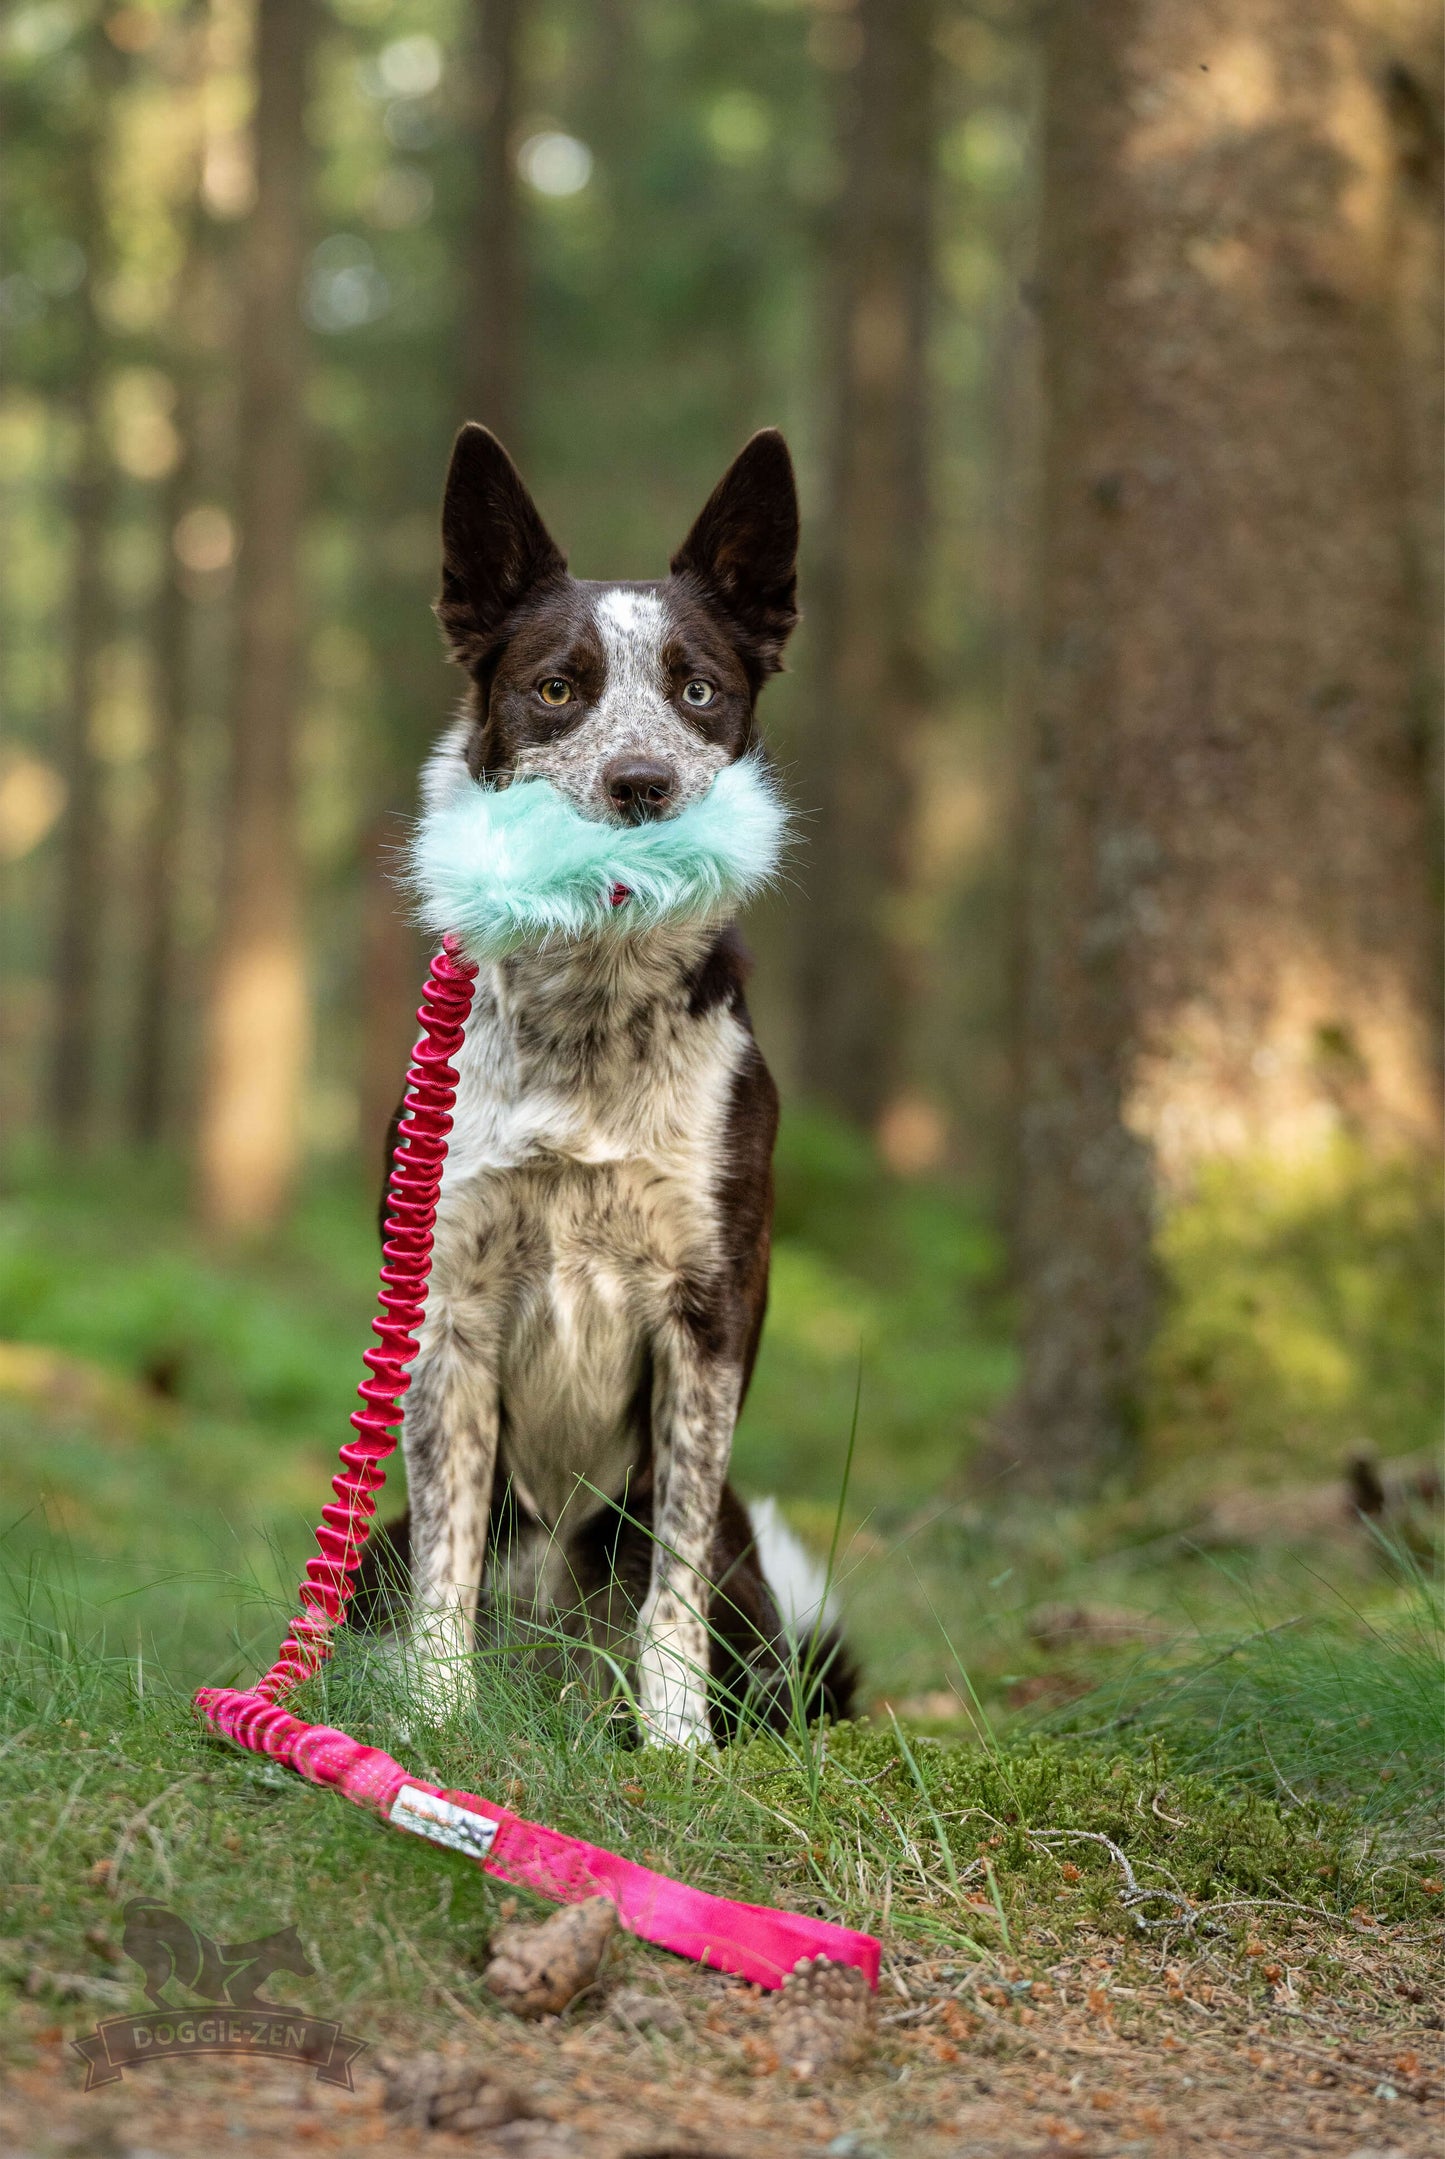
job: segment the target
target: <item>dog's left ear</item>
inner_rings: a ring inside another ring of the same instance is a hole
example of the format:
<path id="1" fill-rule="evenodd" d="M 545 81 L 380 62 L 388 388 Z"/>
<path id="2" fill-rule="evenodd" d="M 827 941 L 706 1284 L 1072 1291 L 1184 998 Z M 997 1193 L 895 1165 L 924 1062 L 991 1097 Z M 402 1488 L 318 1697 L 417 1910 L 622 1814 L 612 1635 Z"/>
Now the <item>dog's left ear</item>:
<path id="1" fill-rule="evenodd" d="M 672 574 L 693 579 L 742 634 L 744 653 L 759 680 L 779 669 L 782 649 L 796 622 L 796 558 L 799 534 L 799 515 L 793 466 L 784 438 L 775 428 L 754 433 L 720 481 L 670 564 Z"/>

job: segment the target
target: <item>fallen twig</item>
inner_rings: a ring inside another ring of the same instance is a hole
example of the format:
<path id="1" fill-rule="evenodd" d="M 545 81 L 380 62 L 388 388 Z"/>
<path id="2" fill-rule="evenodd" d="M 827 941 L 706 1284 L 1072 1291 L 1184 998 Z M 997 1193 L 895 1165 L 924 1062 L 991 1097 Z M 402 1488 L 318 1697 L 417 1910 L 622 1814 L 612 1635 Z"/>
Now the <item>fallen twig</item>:
<path id="1" fill-rule="evenodd" d="M 1127 1856 L 1115 1842 L 1101 1833 L 1078 1830 L 1035 1830 L 1027 1833 L 1033 1840 L 1046 1846 L 1061 1840 L 1091 1841 L 1104 1846 L 1121 1869 L 1126 1882 L 1121 1901 L 1131 1909 L 1140 1903 L 1164 1898 L 1175 1904 L 1177 1917 L 1171 1919 L 1150 1921 L 1136 1916 L 1136 1924 L 1142 1928 L 1156 1929 L 1178 1924 L 1191 1926 L 1203 1915 L 1182 1892 L 1168 1887 L 1147 1888 L 1139 1884 Z"/>
<path id="2" fill-rule="evenodd" d="M 176 1792 L 197 1779 L 201 1772 L 191 1772 L 170 1784 L 131 1817 L 122 1828 L 111 1860 L 107 1886 L 111 1897 L 118 1897 L 120 1877 L 124 1863 L 136 1835 L 143 1828 L 149 1828 L 150 1815 Z"/>

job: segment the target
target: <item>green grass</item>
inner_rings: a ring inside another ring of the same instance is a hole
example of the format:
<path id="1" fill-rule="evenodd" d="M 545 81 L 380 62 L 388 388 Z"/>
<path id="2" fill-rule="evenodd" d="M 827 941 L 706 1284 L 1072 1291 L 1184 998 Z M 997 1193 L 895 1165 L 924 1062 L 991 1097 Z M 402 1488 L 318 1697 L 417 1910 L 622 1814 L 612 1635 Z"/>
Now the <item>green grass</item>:
<path id="1" fill-rule="evenodd" d="M 1231 1938 L 1267 1929 L 1276 1904 L 1299 1905 L 1341 1926 L 1359 1905 L 1383 1919 L 1417 1918 L 1439 1909 L 1425 1885 L 1432 1861 L 1378 1848 L 1348 1808 L 1273 1797 L 1234 1777 L 1201 1772 L 1168 1735 L 1126 1744 L 1112 1734 L 949 1745 L 886 1722 L 757 1739 L 704 1760 L 647 1752 L 620 1743 L 616 1722 L 516 1657 L 479 1657 L 476 1705 L 439 1730 L 420 1728 L 393 1666 L 355 1646 L 296 1696 L 297 1712 L 390 1748 L 430 1780 L 505 1796 L 521 1811 L 725 1894 L 822 1911 L 909 1944 L 993 1963 L 1086 1936 L 1137 1939 L 1196 1906 L 1191 1923 Z M 212 1739 L 166 1676 L 107 1646 L 83 1606 L 41 1592 L 7 1636 L 0 1693 L 0 1799 L 9 1825 L 4 1858 L 7 1900 L 15 1916 L 5 1965 L 13 1982 L 63 1993 L 72 1975 L 106 1977 L 128 1895 L 160 1896 L 217 1939 L 248 1938 L 296 1920 L 334 2012 L 372 2029 L 419 2031 L 460 2005 L 484 2013 L 478 1973 L 502 1892 L 465 1861 L 386 1830 L 355 1807 Z"/>
<path id="2" fill-rule="evenodd" d="M 389 1666 L 352 1643 L 296 1706 L 383 1745 L 435 1780 L 507 1796 L 525 1812 L 732 1895 L 822 1910 L 888 1936 L 990 1960 L 1092 1932 L 1134 1938 L 1190 1896 L 1227 1930 L 1265 1925 L 1274 1898 L 1341 1920 L 1358 1904 L 1388 1918 L 1438 1911 L 1425 1850 L 1439 1834 L 1440 1611 L 1434 1582 L 1361 1536 L 1303 1550 L 1206 1551 L 1180 1511 L 1132 1501 L 1061 1513 L 962 1502 L 943 1479 L 967 1454 L 969 1421 L 1008 1385 L 1011 1355 L 993 1245 L 964 1200 L 891 1185 L 852 1141 L 802 1125 L 784 1149 L 774 1318 L 737 1459 L 746 1484 L 789 1494 L 794 1521 L 827 1552 L 861 1367 L 856 1458 L 838 1556 L 839 1583 L 872 1711 L 857 1727 L 757 1741 L 693 1762 L 636 1751 L 597 1704 L 522 1656 L 479 1658 L 477 1706 L 439 1733 L 420 1725 Z M 177 1187 L 124 1162 L 62 1173 L 38 1160 L 23 1166 L 0 1220 L 0 1472 L 5 1492 L 0 1738 L 4 1886 L 16 1916 L 4 1969 L 45 1989 L 76 1973 L 104 1980 L 127 1894 L 161 1895 L 212 1936 L 236 1940 L 297 1919 L 337 2012 L 376 2030 L 485 2008 L 477 1973 L 499 1894 L 469 1863 L 385 1830 L 355 1809 L 212 1740 L 188 1709 L 195 1684 L 254 1675 L 273 1655 L 346 1419 L 371 1306 L 375 1246 L 364 1191 L 342 1179 L 315 1187 L 287 1235 L 268 1251 L 223 1260 L 186 1227 Z M 1113 1646 L 1039 1641 L 1039 1607 L 1062 1600 L 1124 1609 L 1141 1631 Z M 1106 1838 L 1151 1895 L 1133 1904 Z"/>
<path id="3" fill-rule="evenodd" d="M 1173 1666 L 1151 1657 L 1090 1695 L 1084 1714 L 1071 1722 L 1161 1739 L 1191 1770 L 1297 1803 L 1303 1795 L 1335 1797 L 1361 1822 L 1401 1839 L 1439 1837 L 1445 1826 L 1445 1613 L 1438 1581 L 1426 1576 L 1408 1553 L 1381 1542 L 1378 1559 L 1400 1581 L 1399 1597 L 1380 1603 L 1372 1619 L 1331 1584 L 1325 1609 L 1199 1644 Z"/>

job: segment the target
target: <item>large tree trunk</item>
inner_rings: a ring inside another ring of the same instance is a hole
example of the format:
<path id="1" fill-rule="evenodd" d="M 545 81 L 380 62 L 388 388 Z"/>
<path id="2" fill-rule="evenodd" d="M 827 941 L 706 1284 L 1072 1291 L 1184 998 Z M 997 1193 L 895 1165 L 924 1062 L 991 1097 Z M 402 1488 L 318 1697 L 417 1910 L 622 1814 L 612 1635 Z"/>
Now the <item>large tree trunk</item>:
<path id="1" fill-rule="evenodd" d="M 858 0 L 859 59 L 842 79 L 844 188 L 832 245 L 832 282 L 826 324 L 827 475 L 809 612 L 812 688 L 803 762 L 805 805 L 811 811 L 798 983 L 800 1075 L 809 1092 L 866 1124 L 877 1120 L 896 1078 L 908 987 L 908 953 L 895 929 L 914 791 L 913 753 L 924 697 L 919 628 L 926 543 L 924 440 L 935 123 L 932 0 Z"/>
<path id="2" fill-rule="evenodd" d="M 299 551 L 304 505 L 304 332 L 298 306 L 306 226 L 307 151 L 303 117 L 314 24 L 313 0 L 258 0 L 255 138 L 257 195 L 244 245 L 237 636 L 220 928 L 212 980 L 208 1050 L 198 1135 L 199 1199 L 203 1219 L 223 1233 L 257 1232 L 274 1225 L 285 1207 L 298 1163 L 300 1102 L 308 1035 L 293 748 L 301 674 Z"/>
<path id="3" fill-rule="evenodd" d="M 1402 395 L 1409 425 L 1408 481 L 1415 594 L 1421 621 L 1418 692 L 1419 722 L 1430 743 L 1432 769 L 1429 793 L 1438 819 L 1445 807 L 1445 545 L 1445 249 L 1442 245 L 1441 208 L 1445 160 L 1445 21 L 1433 0 L 1380 0 L 1371 42 L 1372 69 L 1384 88 L 1391 118 L 1399 179 L 1395 290 L 1402 360 Z"/>
<path id="4" fill-rule="evenodd" d="M 1016 1432 L 1027 1472 L 1056 1488 L 1087 1487 L 1128 1457 L 1157 1302 L 1153 1242 L 1158 1214 L 1209 1156 L 1305 1153 L 1344 1126 L 1384 1148 L 1437 1145 L 1437 941 L 1419 730 L 1411 711 L 1422 637 L 1405 486 L 1409 455 L 1393 282 L 1400 173 L 1373 17 L 1340 0 L 1059 0 L 1048 14 L 1041 272 L 1046 428 L 1030 866 L 1020 1221 L 1026 1368 Z"/>
<path id="5" fill-rule="evenodd" d="M 55 1015 L 51 1046 L 50 1105 L 55 1130 L 70 1147 L 83 1143 L 91 1134 L 96 1086 L 100 944 L 105 918 L 105 813 L 101 769 L 92 738 L 101 657 L 111 628 L 112 610 L 104 556 L 115 492 L 115 476 L 104 427 L 105 345 L 94 296 L 109 264 L 103 168 L 109 141 L 108 101 L 117 80 L 117 54 L 99 28 L 93 33 L 89 116 L 73 161 L 75 232 L 89 259 L 87 275 L 77 299 L 79 335 L 72 394 L 76 444 L 69 486 L 71 558 L 67 616 L 68 679 L 59 753 L 67 794 L 59 838 L 58 893 L 54 977 Z"/>
<path id="6" fill-rule="evenodd" d="M 525 302 L 518 188 L 513 158 L 518 101 L 518 50 L 526 0 L 474 0 L 476 186 L 465 337 L 463 390 L 467 416 L 481 421 L 515 450 L 520 422 L 521 323 Z"/>

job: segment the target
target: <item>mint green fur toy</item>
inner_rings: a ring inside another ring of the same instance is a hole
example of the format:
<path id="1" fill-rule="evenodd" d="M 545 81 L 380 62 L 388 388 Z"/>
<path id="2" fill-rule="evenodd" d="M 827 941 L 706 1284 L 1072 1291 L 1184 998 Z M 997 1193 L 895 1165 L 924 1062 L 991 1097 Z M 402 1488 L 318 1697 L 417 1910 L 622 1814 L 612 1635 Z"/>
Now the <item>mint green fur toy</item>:
<path id="1" fill-rule="evenodd" d="M 602 934 L 624 935 L 656 924 L 725 917 L 776 875 L 789 816 L 759 755 L 754 754 L 720 770 L 706 794 L 670 818 L 627 827 L 586 818 L 545 778 L 522 779 L 503 789 L 472 781 L 424 814 L 410 850 L 410 881 L 420 897 L 419 919 L 434 934 L 456 933 L 472 957 L 490 960 L 521 949 Z"/>

